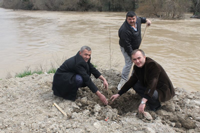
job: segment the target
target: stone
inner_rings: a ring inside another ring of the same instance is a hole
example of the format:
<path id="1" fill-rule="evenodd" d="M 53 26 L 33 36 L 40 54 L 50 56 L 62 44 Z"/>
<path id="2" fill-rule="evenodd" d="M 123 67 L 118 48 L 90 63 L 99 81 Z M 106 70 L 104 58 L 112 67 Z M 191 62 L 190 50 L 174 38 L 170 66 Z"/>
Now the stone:
<path id="1" fill-rule="evenodd" d="M 200 117 L 196 117 L 195 119 L 200 122 Z"/>
<path id="2" fill-rule="evenodd" d="M 100 129 L 101 127 L 101 123 L 99 122 L 95 122 L 93 125 L 95 128 Z"/>
<path id="3" fill-rule="evenodd" d="M 75 109 L 80 109 L 80 107 L 74 102 L 70 105 Z"/>
<path id="4" fill-rule="evenodd" d="M 79 117 L 77 113 L 75 112 L 74 111 L 71 115 L 71 118 L 74 119 Z"/>
<path id="5" fill-rule="evenodd" d="M 178 100 L 177 96 L 176 94 L 173 98 L 173 101 L 178 101 L 179 99 Z"/>
<path id="6" fill-rule="evenodd" d="M 144 112 L 143 114 L 146 119 L 150 121 L 154 119 L 152 117 L 148 112 Z"/>
<path id="7" fill-rule="evenodd" d="M 175 127 L 179 128 L 183 127 L 182 126 L 180 122 L 176 122 L 175 125 Z"/>
<path id="8" fill-rule="evenodd" d="M 99 112 L 101 110 L 101 106 L 98 104 L 97 103 L 94 107 L 94 112 Z"/>
<path id="9" fill-rule="evenodd" d="M 188 99 L 193 99 L 194 95 L 192 94 L 188 95 L 187 96 Z"/>
<path id="10" fill-rule="evenodd" d="M 83 105 L 87 105 L 88 104 L 87 101 L 87 97 L 82 97 L 84 98 L 80 98 L 82 99 L 80 100 Z"/>
<path id="11" fill-rule="evenodd" d="M 155 130 L 149 127 L 148 127 L 144 129 L 146 133 L 156 133 Z"/>
<path id="12" fill-rule="evenodd" d="M 175 106 L 175 111 L 179 111 L 180 113 L 181 109 L 180 106 L 176 105 Z"/>
<path id="13" fill-rule="evenodd" d="M 82 114 L 84 115 L 82 116 L 89 116 L 90 112 L 89 110 L 84 110 Z"/>
<path id="14" fill-rule="evenodd" d="M 200 100 L 193 100 L 196 105 L 200 106 Z"/>
<path id="15" fill-rule="evenodd" d="M 115 130 L 121 128 L 121 125 L 117 124 L 119 123 L 113 122 L 111 124 L 111 128 Z"/>
<path id="16" fill-rule="evenodd" d="M 163 109 L 170 112 L 174 112 L 175 110 L 175 105 L 171 99 L 170 101 L 166 102 L 162 107 Z"/>
<path id="17" fill-rule="evenodd" d="M 163 116 L 169 116 L 174 115 L 172 113 L 162 109 L 161 109 L 157 111 L 157 114 Z"/>
<path id="18" fill-rule="evenodd" d="M 179 116 L 179 120 L 182 126 L 183 127 L 187 129 L 194 129 L 196 127 L 196 123 L 188 118 L 186 119 L 180 118 Z"/>
<path id="19" fill-rule="evenodd" d="M 175 122 L 171 122 L 170 126 L 175 127 L 176 123 Z"/>

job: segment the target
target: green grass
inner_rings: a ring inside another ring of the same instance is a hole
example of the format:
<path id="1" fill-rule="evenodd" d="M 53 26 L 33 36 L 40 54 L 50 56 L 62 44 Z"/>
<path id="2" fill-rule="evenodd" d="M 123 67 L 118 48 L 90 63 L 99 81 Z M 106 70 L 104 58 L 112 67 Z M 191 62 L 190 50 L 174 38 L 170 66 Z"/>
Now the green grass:
<path id="1" fill-rule="evenodd" d="M 45 73 L 41 70 L 36 70 L 32 72 L 31 70 L 25 70 L 25 71 L 21 73 L 17 73 L 15 76 L 15 77 L 19 77 L 20 78 L 24 77 L 35 74 L 41 74 Z M 57 69 L 56 68 L 52 68 L 46 72 L 49 74 L 52 73 L 55 73 Z"/>
<path id="2" fill-rule="evenodd" d="M 20 78 L 35 74 L 35 73 L 38 74 L 42 74 L 45 72 L 43 72 L 41 67 L 41 70 L 37 70 L 32 72 L 31 70 L 28 70 L 29 68 L 28 69 L 21 73 L 17 73 L 15 76 L 15 77 L 19 77 Z M 55 73 L 57 69 L 58 68 L 53 67 L 51 68 L 47 71 L 48 74 L 53 73 Z M 97 66 L 93 64 L 94 67 L 97 68 Z M 0 80 L 1 80 L 1 79 L 0 78 Z"/>
<path id="3" fill-rule="evenodd" d="M 56 68 L 52 68 L 46 72 L 49 74 L 52 73 L 55 73 L 57 69 Z"/>
<path id="4" fill-rule="evenodd" d="M 20 78 L 34 74 L 30 71 L 32 70 L 27 70 L 21 73 L 18 73 L 14 76 L 16 77 L 20 77 Z"/>
<path id="5" fill-rule="evenodd" d="M 37 73 L 35 74 L 41 74 L 45 73 L 41 70 L 37 71 L 35 71 L 31 74 Z"/>

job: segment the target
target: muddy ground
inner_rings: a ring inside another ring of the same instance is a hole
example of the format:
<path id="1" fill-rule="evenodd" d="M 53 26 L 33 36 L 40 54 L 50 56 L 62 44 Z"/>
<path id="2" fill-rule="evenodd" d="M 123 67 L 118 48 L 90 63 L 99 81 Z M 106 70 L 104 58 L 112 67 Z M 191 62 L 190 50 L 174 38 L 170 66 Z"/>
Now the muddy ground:
<path id="1" fill-rule="evenodd" d="M 97 96 L 90 91 L 87 87 L 79 89 L 78 93 L 77 100 L 73 102 L 54 96 L 51 89 L 52 85 L 53 74 L 45 74 L 39 75 L 35 74 L 30 76 L 22 78 L 13 78 L 0 80 L 0 133 L 26 133 L 30 132 L 49 133 L 85 133 L 89 132 L 96 133 L 128 133 L 132 132 L 141 133 L 153 133 L 160 132 L 165 133 L 172 132 L 193 133 L 200 132 L 200 92 L 193 92 L 189 93 L 181 88 L 176 88 L 176 94 L 174 98 L 166 103 L 162 103 L 162 108 L 155 112 L 150 111 L 147 105 L 146 110 L 152 115 L 153 120 L 149 121 L 144 118 L 138 118 L 137 113 L 137 109 L 141 98 L 132 89 L 112 103 L 110 101 L 108 106 L 104 106 L 100 101 Z M 103 94 L 109 99 L 113 94 L 117 93 L 116 87 L 120 79 L 120 73 L 113 70 L 101 70 L 102 73 L 108 81 L 109 85 L 109 91 L 104 90 L 100 81 L 92 78 L 95 83 Z M 65 117 L 54 105 L 55 102 L 66 114 Z"/>

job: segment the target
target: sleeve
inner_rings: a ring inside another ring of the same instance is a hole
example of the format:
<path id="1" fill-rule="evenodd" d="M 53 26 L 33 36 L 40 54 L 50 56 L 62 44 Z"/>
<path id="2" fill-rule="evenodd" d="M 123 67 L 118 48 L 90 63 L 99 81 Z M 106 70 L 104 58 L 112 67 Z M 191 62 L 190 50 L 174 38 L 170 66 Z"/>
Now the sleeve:
<path id="1" fill-rule="evenodd" d="M 128 55 L 131 57 L 131 54 L 133 50 L 131 44 L 131 38 L 132 38 L 130 33 L 129 32 L 129 31 L 124 32 L 126 31 L 122 31 L 122 33 L 120 35 L 120 41 L 123 42 L 121 43 L 125 45 L 123 46 Z"/>
<path id="2" fill-rule="evenodd" d="M 95 78 L 99 78 L 99 77 L 101 74 L 93 65 L 92 63 L 89 63 L 90 72 L 93 74 Z"/>
<path id="3" fill-rule="evenodd" d="M 83 83 L 84 82 L 86 86 L 88 86 L 90 90 L 94 93 L 96 93 L 98 89 L 94 83 L 92 81 L 90 77 L 87 73 L 85 68 L 87 64 L 88 63 L 80 63 L 76 65 L 75 68 L 76 73 L 80 74 L 83 79 Z"/>
<path id="4" fill-rule="evenodd" d="M 138 17 L 141 19 L 141 23 L 146 23 L 146 18 L 144 17 Z"/>
<path id="5" fill-rule="evenodd" d="M 152 97 L 153 94 L 156 89 L 159 77 L 161 71 L 158 65 L 159 64 L 154 63 L 156 62 L 151 62 L 151 64 L 150 62 L 146 68 L 147 68 L 146 78 L 147 84 L 147 90 L 145 91 L 145 95 L 147 95 L 151 97 Z"/>
<path id="6" fill-rule="evenodd" d="M 131 88 L 133 87 L 138 80 L 138 79 L 135 73 L 134 73 L 124 85 L 118 93 L 120 95 L 124 94 L 125 93 Z"/>

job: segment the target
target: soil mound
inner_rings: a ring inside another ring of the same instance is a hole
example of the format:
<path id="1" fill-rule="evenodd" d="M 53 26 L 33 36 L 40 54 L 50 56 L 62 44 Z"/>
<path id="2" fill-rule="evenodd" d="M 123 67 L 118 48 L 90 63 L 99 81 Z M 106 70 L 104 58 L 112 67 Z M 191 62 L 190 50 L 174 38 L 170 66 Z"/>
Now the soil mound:
<path id="1" fill-rule="evenodd" d="M 200 92 L 187 93 L 183 88 L 176 88 L 176 96 L 171 100 L 162 104 L 162 108 L 155 112 L 150 111 L 147 105 L 146 111 L 150 113 L 154 120 L 148 120 L 144 118 L 139 118 L 137 115 L 137 110 L 141 97 L 135 93 L 133 89 L 131 89 L 112 103 L 109 100 L 109 105 L 105 106 L 101 103 L 97 96 L 90 91 L 87 87 L 79 89 L 76 102 L 73 102 L 54 96 L 51 89 L 52 85 L 53 74 L 45 74 L 39 75 L 35 74 L 30 76 L 22 78 L 13 78 L 0 80 L 0 103 L 1 107 L 0 112 L 0 126 L 1 132 L 18 132 L 22 133 L 33 132 L 45 132 L 49 133 L 56 132 L 62 133 L 71 132 L 81 133 L 90 132 L 108 132 L 106 133 L 117 132 L 121 133 L 126 132 L 150 133 L 161 132 L 165 133 L 172 132 L 200 132 Z M 113 70 L 100 70 L 108 81 L 109 85 L 108 91 L 104 90 L 100 81 L 93 78 L 92 79 L 98 87 L 101 92 L 109 99 L 112 95 L 117 93 L 118 91 L 116 87 L 120 79 L 120 73 Z M 55 102 L 67 115 L 65 117 L 54 105 Z"/>

